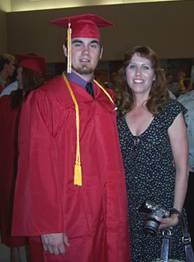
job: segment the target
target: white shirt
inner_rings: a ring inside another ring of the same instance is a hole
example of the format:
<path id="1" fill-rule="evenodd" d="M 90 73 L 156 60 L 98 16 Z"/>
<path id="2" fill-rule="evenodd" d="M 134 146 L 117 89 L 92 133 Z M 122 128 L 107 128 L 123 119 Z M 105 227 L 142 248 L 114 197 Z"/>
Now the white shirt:
<path id="1" fill-rule="evenodd" d="M 5 95 L 10 95 L 12 91 L 19 89 L 18 88 L 18 83 L 19 82 L 15 81 L 13 82 L 4 88 L 0 94 L 0 98 L 1 97 Z"/>

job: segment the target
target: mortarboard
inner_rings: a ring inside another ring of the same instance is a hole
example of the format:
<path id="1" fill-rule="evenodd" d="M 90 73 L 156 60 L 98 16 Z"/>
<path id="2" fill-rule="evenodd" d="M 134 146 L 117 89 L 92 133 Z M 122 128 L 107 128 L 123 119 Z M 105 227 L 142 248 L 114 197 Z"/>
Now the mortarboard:
<path id="1" fill-rule="evenodd" d="M 71 47 L 71 39 L 74 38 L 78 37 L 93 38 L 100 39 L 100 33 L 99 28 L 108 27 L 108 26 L 112 26 L 112 23 L 99 16 L 98 16 L 94 14 L 89 13 L 85 14 L 79 15 L 74 16 L 64 17 L 52 20 L 50 22 L 55 25 L 65 28 L 67 28 L 67 49 L 68 53 L 67 58 L 67 72 L 70 73 L 71 71 L 71 57 L 70 53 Z"/>
<path id="2" fill-rule="evenodd" d="M 20 67 L 22 67 L 30 69 L 33 71 L 37 72 L 41 74 L 44 74 L 46 69 L 46 63 L 44 58 L 37 55 L 17 55 L 18 65 Z"/>
<path id="3" fill-rule="evenodd" d="M 64 17 L 52 20 L 51 19 L 51 23 L 64 28 L 68 28 L 69 24 L 72 30 L 72 38 L 79 37 L 97 38 L 98 39 L 100 38 L 100 34 L 99 29 L 105 27 L 112 26 L 112 23 L 108 21 L 101 17 L 94 14 L 91 14 L 87 13 L 89 14 L 78 15 L 74 16 Z"/>

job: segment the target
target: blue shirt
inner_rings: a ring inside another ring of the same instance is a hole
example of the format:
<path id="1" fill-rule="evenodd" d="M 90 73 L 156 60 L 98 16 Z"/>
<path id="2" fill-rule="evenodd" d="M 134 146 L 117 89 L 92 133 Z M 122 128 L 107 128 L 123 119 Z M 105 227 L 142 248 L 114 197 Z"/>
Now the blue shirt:
<path id="1" fill-rule="evenodd" d="M 86 85 L 88 82 L 83 79 L 75 73 L 73 72 L 69 74 L 67 74 L 67 76 L 68 80 L 77 84 L 81 87 L 85 89 Z"/>

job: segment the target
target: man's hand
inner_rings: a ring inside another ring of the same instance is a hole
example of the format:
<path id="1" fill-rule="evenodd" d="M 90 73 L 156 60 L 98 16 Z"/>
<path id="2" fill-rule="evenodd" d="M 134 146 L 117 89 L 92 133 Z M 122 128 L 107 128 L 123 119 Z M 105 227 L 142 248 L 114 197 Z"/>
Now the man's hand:
<path id="1" fill-rule="evenodd" d="M 63 233 L 52 233 L 50 234 L 45 234 L 41 235 L 41 238 L 44 250 L 47 251 L 52 254 L 57 255 L 64 254 L 66 249 L 69 245 L 68 237 Z"/>

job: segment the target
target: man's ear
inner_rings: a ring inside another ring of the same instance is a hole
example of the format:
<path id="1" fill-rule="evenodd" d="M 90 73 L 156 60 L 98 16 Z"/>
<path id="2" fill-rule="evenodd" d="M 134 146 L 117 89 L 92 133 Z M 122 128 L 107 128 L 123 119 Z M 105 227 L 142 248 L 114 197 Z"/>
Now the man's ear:
<path id="1" fill-rule="evenodd" d="M 100 55 L 99 57 L 101 60 L 103 53 L 103 46 L 102 46 L 100 51 Z"/>
<path id="2" fill-rule="evenodd" d="M 67 56 L 67 46 L 66 48 L 65 44 L 63 44 L 63 51 L 66 58 Z"/>

